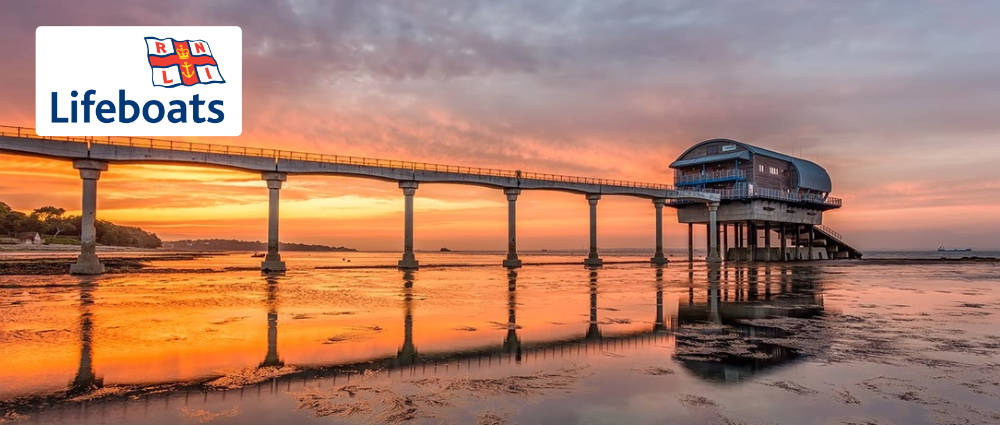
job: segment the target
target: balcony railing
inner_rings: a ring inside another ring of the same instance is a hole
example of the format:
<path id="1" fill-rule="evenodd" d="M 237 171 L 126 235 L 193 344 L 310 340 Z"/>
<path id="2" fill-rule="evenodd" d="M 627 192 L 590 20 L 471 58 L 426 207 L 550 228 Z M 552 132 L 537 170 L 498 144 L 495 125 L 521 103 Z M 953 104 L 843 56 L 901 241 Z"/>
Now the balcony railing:
<path id="1" fill-rule="evenodd" d="M 678 174 L 675 178 L 675 185 L 679 186 L 686 185 L 691 185 L 730 181 L 742 181 L 746 180 L 746 173 L 740 170 L 721 170 L 703 173 L 691 174 Z"/>
<path id="2" fill-rule="evenodd" d="M 728 189 L 706 189 L 707 191 L 719 193 L 724 200 L 729 199 L 768 199 L 789 202 L 819 204 L 829 206 L 838 207 L 842 206 L 842 199 L 833 197 L 825 197 L 815 194 L 788 192 L 777 189 L 755 187 L 757 188 L 741 187 Z"/>
<path id="3" fill-rule="evenodd" d="M 594 178 L 479 167 L 470 167 L 418 162 L 337 155 L 320 154 L 281 150 L 169 140 L 149 138 L 114 136 L 92 137 L 50 137 L 38 135 L 33 128 L 0 125 L 0 136 L 85 143 L 105 144 L 130 147 L 234 155 L 280 159 L 299 160 L 347 165 L 369 166 L 471 175 L 514 178 L 558 182 L 659 190 L 674 190 L 672 185 L 612 179 Z"/>
<path id="4" fill-rule="evenodd" d="M 726 189 L 700 188 L 690 188 L 693 190 L 702 192 L 719 194 L 722 200 L 736 200 L 765 199 L 781 201 L 791 203 L 802 203 L 820 205 L 829 207 L 838 208 L 842 206 L 842 199 L 833 197 L 825 197 L 813 194 L 801 194 L 766 188 L 756 188 L 752 191 L 748 188 L 741 185 L 741 187 Z M 672 200 L 671 204 L 677 205 L 695 203 L 694 201 L 682 200 Z"/>

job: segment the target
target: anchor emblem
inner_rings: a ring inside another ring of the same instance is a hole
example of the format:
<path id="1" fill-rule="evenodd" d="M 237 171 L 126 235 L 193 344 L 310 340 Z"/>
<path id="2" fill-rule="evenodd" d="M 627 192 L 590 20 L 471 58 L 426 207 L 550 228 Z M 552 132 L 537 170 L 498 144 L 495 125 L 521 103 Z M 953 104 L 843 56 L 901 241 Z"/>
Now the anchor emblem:
<path id="1" fill-rule="evenodd" d="M 183 76 L 189 79 L 194 77 L 195 73 L 192 69 L 192 65 L 185 61 L 190 58 L 190 50 L 182 45 L 177 48 L 177 54 L 180 60 L 186 60 L 180 65 L 183 70 L 182 73 Z"/>
<path id="2" fill-rule="evenodd" d="M 182 75 L 187 78 L 192 78 L 196 75 L 194 71 L 192 71 L 192 66 L 187 62 L 185 62 L 181 64 L 182 69 L 183 67 Z"/>

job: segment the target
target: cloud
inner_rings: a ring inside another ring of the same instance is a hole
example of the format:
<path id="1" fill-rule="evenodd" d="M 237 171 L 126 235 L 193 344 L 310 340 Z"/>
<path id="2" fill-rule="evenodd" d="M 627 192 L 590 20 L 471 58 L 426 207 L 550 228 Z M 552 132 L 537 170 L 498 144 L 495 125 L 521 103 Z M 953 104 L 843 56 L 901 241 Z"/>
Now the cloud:
<path id="1" fill-rule="evenodd" d="M 849 200 L 844 210 L 828 214 L 848 233 L 863 230 L 861 217 L 882 208 L 905 209 L 941 205 L 960 216 L 976 214 L 968 205 L 995 206 L 1000 203 L 983 194 L 995 189 L 977 181 L 996 178 L 989 173 L 1000 159 L 1000 149 L 988 143 L 1000 136 L 995 111 L 1000 110 L 1000 28 L 991 21 L 1000 11 L 996 2 L 966 2 L 960 7 L 937 1 L 828 2 L 576 1 L 427 1 L 415 2 L 268 0 L 245 2 L 42 2 L 7 2 L 0 17 L 0 64 L 5 70 L 2 121 L 31 125 L 33 104 L 33 38 L 36 25 L 241 25 L 244 34 L 245 86 L 244 135 L 238 139 L 210 139 L 216 142 L 321 152 L 656 181 L 672 180 L 666 165 L 694 141 L 714 137 L 729 137 L 812 159 L 832 172 L 835 192 Z M 240 205 L 258 196 L 253 178 L 202 171 L 186 174 L 153 167 L 133 171 L 117 183 L 109 172 L 109 184 L 129 192 L 106 202 L 122 209 L 151 203 L 171 207 L 202 201 L 211 206 Z M 353 180 L 336 180 L 350 186 L 336 191 L 310 179 L 310 191 L 287 191 L 290 201 L 353 195 L 380 200 L 397 189 Z M 886 238 L 903 247 L 920 243 L 913 226 L 933 224 L 933 218 L 913 216 L 904 231 Z M 189 192 L 142 184 L 140 178 L 182 182 Z M 74 190 L 70 179 L 49 182 L 62 199 Z M 3 195 L 25 203 L 28 196 L 9 183 Z M 12 175 L 28 180 L 36 171 L 24 162 L 24 168 Z M 991 235 L 969 237 L 988 245 Z M 898 220 L 886 218 L 885 226 L 894 227 Z"/>

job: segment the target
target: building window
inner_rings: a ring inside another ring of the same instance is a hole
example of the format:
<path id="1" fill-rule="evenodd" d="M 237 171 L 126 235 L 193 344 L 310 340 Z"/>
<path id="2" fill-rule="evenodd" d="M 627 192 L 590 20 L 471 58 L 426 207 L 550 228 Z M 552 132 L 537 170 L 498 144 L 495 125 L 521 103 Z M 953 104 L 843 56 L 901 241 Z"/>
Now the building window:
<path id="1" fill-rule="evenodd" d="M 769 170 L 770 174 L 775 175 L 779 175 L 780 173 L 779 169 L 776 167 L 769 167 Z"/>
<path id="2" fill-rule="evenodd" d="M 762 165 L 759 165 L 759 171 L 762 175 L 764 172 L 764 165 L 760 164 Z"/>

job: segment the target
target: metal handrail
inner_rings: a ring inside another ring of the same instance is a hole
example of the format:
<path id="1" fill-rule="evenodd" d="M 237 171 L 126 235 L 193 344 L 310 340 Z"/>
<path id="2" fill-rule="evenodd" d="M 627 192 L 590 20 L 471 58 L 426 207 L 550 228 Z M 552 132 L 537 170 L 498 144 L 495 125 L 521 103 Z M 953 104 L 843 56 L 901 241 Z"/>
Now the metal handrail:
<path id="1" fill-rule="evenodd" d="M 751 193 L 750 187 L 742 186 L 742 187 L 722 189 L 705 188 L 701 191 L 719 194 L 723 200 L 744 199 L 767 199 L 791 202 L 805 202 L 840 207 L 843 203 L 842 199 L 834 197 L 826 197 L 810 194 L 803 194 L 786 192 L 776 189 L 755 187 Z"/>
<path id="2" fill-rule="evenodd" d="M 815 227 L 828 234 L 834 237 L 841 243 L 859 252 L 857 246 L 854 242 L 849 240 L 845 238 L 839 233 L 835 231 L 827 225 L 821 225 L 816 225 Z"/>
<path id="3" fill-rule="evenodd" d="M 704 173 L 695 174 L 689 173 L 678 173 L 675 178 L 675 184 L 686 183 L 710 179 L 716 179 L 733 177 L 738 178 L 746 178 L 746 172 L 739 170 L 720 170 Z"/>
<path id="4" fill-rule="evenodd" d="M 839 240 L 843 242 L 845 242 L 843 236 L 828 226 L 824 225 L 816 225 L 815 227 L 823 231 L 824 232 L 833 236 Z"/>
<path id="5" fill-rule="evenodd" d="M 672 185 L 612 179 L 594 178 L 489 168 L 459 166 L 418 162 L 323 154 L 240 146 L 212 144 L 160 139 L 118 136 L 88 137 L 41 136 L 36 133 L 34 128 L 0 125 L 0 135 L 32 139 L 77 142 L 91 144 L 104 144 L 142 148 L 235 155 L 266 158 L 310 161 L 346 165 L 372 166 L 420 171 L 440 172 L 484 176 L 514 178 L 555 182 L 586 184 L 633 188 L 661 190 L 674 190 Z"/>

